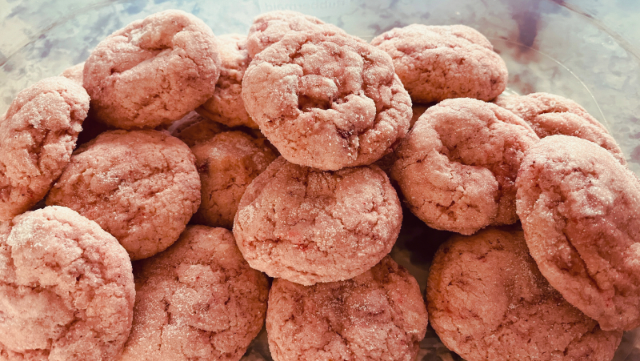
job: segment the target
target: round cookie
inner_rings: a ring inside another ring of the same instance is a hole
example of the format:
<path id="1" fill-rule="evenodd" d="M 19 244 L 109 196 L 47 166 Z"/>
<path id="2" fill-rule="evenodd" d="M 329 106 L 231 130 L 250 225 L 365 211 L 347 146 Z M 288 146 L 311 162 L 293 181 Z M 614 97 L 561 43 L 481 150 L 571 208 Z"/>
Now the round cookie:
<path id="1" fill-rule="evenodd" d="M 176 241 L 200 203 L 200 181 L 195 164 L 195 157 L 183 142 L 165 133 L 152 130 L 128 131 L 118 130 L 103 133 L 92 141 L 78 148 L 72 157 L 70 162 L 46 199 L 47 205 L 59 205 L 68 207 L 95 221 L 105 230 L 115 236 L 128 252 L 132 260 L 146 258 L 164 250 Z"/>
<path id="2" fill-rule="evenodd" d="M 82 62 L 66 69 L 62 72 L 60 76 L 65 77 L 81 85 L 82 87 L 83 83 L 83 78 L 84 62 Z"/>
<path id="3" fill-rule="evenodd" d="M 391 176 L 398 184 L 411 211 L 430 227 L 469 235 L 489 225 L 513 224 L 517 221 L 515 202 L 516 191 L 515 182 L 518 170 L 525 153 L 538 139 L 532 129 L 521 119 L 512 113 L 493 104 L 473 99 L 449 99 L 427 109 L 395 151 L 397 159 L 392 167 Z"/>
<path id="4" fill-rule="evenodd" d="M 610 361 L 623 336 L 621 331 L 602 331 L 597 323 L 568 303 L 543 277 L 529 254 L 522 230 L 518 226 L 500 229 L 490 228 L 468 237 L 456 235 L 441 246 L 432 263 L 427 284 L 427 303 L 431 324 L 446 347 L 455 352 L 468 361 L 536 360 L 543 361 L 577 360 Z"/>
<path id="5" fill-rule="evenodd" d="M 344 31 L 335 25 L 325 23 L 318 18 L 293 11 L 271 11 L 257 16 L 253 21 L 248 33 L 246 47 L 249 55 L 252 59 L 259 53 L 268 47 L 278 42 L 289 32 L 305 32 L 322 30 L 337 34 L 347 35 Z"/>
<path id="6" fill-rule="evenodd" d="M 419 349 L 419 343 L 425 336 L 428 320 L 427 313 L 417 281 L 404 269 L 387 256 L 371 269 L 351 280 L 319 284 L 307 287 L 281 279 L 275 279 L 269 296 L 266 324 L 270 351 L 274 361 L 316 361 L 333 360 L 372 361 L 385 360 L 414 361 Z"/>
<path id="7" fill-rule="evenodd" d="M 640 182 L 636 176 L 604 149 L 591 142 L 575 137 L 560 135 L 553 135 L 545 138 L 529 150 L 522 164 L 517 181 L 517 209 L 531 254 L 549 283 L 561 293 L 567 301 L 598 322 L 603 330 L 632 330 L 640 325 Z"/>
<path id="8" fill-rule="evenodd" d="M 396 193 L 384 172 L 378 166 L 370 166 L 344 169 L 336 172 L 326 172 L 293 164 L 281 157 L 276 160 L 248 186 L 239 203 L 233 229 L 239 248 L 250 265 L 272 277 L 281 278 L 304 285 L 345 280 L 361 274 L 372 267 L 389 253 L 398 236 L 402 221 L 402 210 Z"/>
<path id="9" fill-rule="evenodd" d="M 60 207 L 48 207 L 14 217 L 11 232 L 0 237 L 0 321 L 0 360 L 52 360 L 85 361 L 115 360 L 119 358 L 130 331 L 132 323 L 135 292 L 131 263 L 126 252 L 113 236 L 104 231 L 95 223 L 66 208 Z"/>
<path id="10" fill-rule="evenodd" d="M 258 130 L 258 125 L 253 121 L 245 109 L 242 97 L 242 79 L 251 59 L 248 54 L 246 43 L 246 36 L 234 34 L 218 36 L 220 59 L 221 57 L 220 74 L 213 97 L 206 101 L 203 105 L 196 109 L 196 111 L 214 121 L 230 127 L 245 126 Z"/>
<path id="11" fill-rule="evenodd" d="M 219 133 L 207 141 L 195 145 L 191 149 L 196 158 L 196 165 L 201 179 L 201 206 L 193 218 L 199 223 L 214 227 L 223 227 L 231 229 L 240 200 L 250 182 L 266 169 L 268 165 L 276 159 L 277 155 L 270 147 L 264 137 L 254 137 L 242 131 L 228 131 Z"/>
<path id="12" fill-rule="evenodd" d="M 121 361 L 163 360 L 214 360 L 237 361 L 242 357 L 250 343 L 262 329 L 267 306 L 268 282 L 263 274 L 250 268 L 240 253 L 230 232 L 224 229 L 201 226 L 189 226 L 174 245 L 165 251 L 150 259 L 142 261 L 136 268 L 136 302 L 132 330 L 123 354 Z"/>
<path id="13" fill-rule="evenodd" d="M 626 161 L 620 148 L 614 139 L 603 125 L 594 118 L 583 108 L 578 104 L 571 100 L 560 96 L 547 93 L 533 93 L 525 96 L 501 96 L 496 99 L 495 103 L 519 116 L 529 123 L 538 136 L 542 138 L 552 135 L 562 135 L 575 136 L 592 142 L 608 150 L 621 164 L 626 165 Z"/>
<path id="14" fill-rule="evenodd" d="M 86 91 L 79 85 L 65 77 L 52 77 L 40 81 L 19 93 L 13 101 L 0 124 L 0 221 L 8 220 L 32 207 L 46 195 L 53 183 L 60 175 L 69 161 L 79 133 L 82 129 L 82 122 L 86 118 L 89 107 L 89 98 Z"/>
<path id="15" fill-rule="evenodd" d="M 408 130 L 411 117 L 411 100 L 394 71 L 390 57 L 382 51 L 352 37 L 343 35 L 332 35 L 322 32 L 293 32 L 257 55 L 251 63 L 244 77 L 242 93 L 246 109 L 263 133 L 287 160 L 293 163 L 325 170 L 336 170 L 346 167 L 371 164 L 393 150 L 392 146 L 402 138 Z"/>
<path id="16" fill-rule="evenodd" d="M 122 29 L 115 32 L 98 44 L 85 63 L 83 83 L 91 98 L 91 106 L 100 121 L 121 129 L 152 128 L 178 120 L 202 104 L 213 95 L 220 69 L 217 40 L 208 26 L 193 15 L 177 10 L 167 10 L 133 22 Z"/>
<path id="17" fill-rule="evenodd" d="M 480 33 L 474 29 L 463 25 L 441 26 L 430 26 L 419 24 L 414 24 L 401 28 L 395 28 L 380 35 L 372 40 L 371 44 L 385 51 L 392 57 L 395 69 L 414 102 L 423 103 L 437 102 L 450 98 L 472 98 L 488 101 L 494 99 L 505 90 L 508 77 L 506 64 L 499 55 L 494 52 L 492 44 Z"/>
<path id="18" fill-rule="evenodd" d="M 227 128 L 221 124 L 212 121 L 196 112 L 191 112 L 186 116 L 175 122 L 168 128 L 168 132 L 173 136 L 181 140 L 190 147 L 192 147 L 197 144 L 211 139 L 216 135 L 227 130 Z"/>

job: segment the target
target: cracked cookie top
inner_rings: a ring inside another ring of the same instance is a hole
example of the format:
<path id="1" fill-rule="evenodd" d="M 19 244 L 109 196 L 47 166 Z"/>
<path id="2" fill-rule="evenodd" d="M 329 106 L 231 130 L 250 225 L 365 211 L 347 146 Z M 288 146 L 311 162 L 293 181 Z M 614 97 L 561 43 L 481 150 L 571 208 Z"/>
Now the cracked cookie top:
<path id="1" fill-rule="evenodd" d="M 305 285 L 349 279 L 364 272 L 389 253 L 397 238 L 402 221 L 402 212 L 399 200 L 385 173 L 377 166 L 350 168 L 334 172 L 323 171 L 290 163 L 281 157 L 276 160 L 247 187 L 238 207 L 233 229 L 239 248 L 251 266 L 270 275 Z"/>
<path id="2" fill-rule="evenodd" d="M 244 76 L 242 94 L 246 109 L 263 133 L 287 160 L 293 163 L 325 170 L 338 170 L 342 168 L 370 164 L 392 151 L 392 147 L 408 132 L 411 115 L 411 101 L 399 78 L 395 74 L 391 58 L 384 52 L 351 36 L 318 30 L 314 32 L 290 32 L 279 41 L 255 56 Z"/>
<path id="3" fill-rule="evenodd" d="M 198 144 L 191 148 L 196 158 L 196 164 L 202 185 L 201 192 L 202 201 L 199 210 L 193 217 L 199 223 L 214 227 L 232 228 L 235 215 L 241 198 L 249 184 L 277 158 L 277 154 L 271 148 L 266 138 L 254 136 L 241 131 L 227 131 L 218 134 L 206 141 Z"/>
<path id="4" fill-rule="evenodd" d="M 396 160 L 392 167 L 391 176 L 398 184 L 412 212 L 432 228 L 447 230 L 469 235 L 489 225 L 511 224 L 517 221 L 515 202 L 516 191 L 515 182 L 518 170 L 525 153 L 539 139 L 527 123 L 512 113 L 491 103 L 466 98 L 462 99 L 448 99 L 426 110 L 396 150 Z"/>
<path id="5" fill-rule="evenodd" d="M 103 133 L 92 141 L 78 148 L 46 199 L 47 205 L 62 205 L 75 210 L 84 216 L 95 221 L 104 229 L 116 237 L 128 252 L 132 260 L 149 257 L 165 249 L 176 241 L 200 203 L 200 181 L 195 164 L 195 158 L 188 147 L 180 140 L 165 133 L 151 130 L 128 131 L 118 130 Z"/>
<path id="6" fill-rule="evenodd" d="M 161 360 L 204 360 L 239 361 L 250 343 L 263 326 L 267 306 L 268 284 L 265 275 L 250 268 L 237 248 L 231 232 L 225 229 L 200 226 L 189 226 L 174 245 L 151 259 L 145 260 L 136 265 L 136 300 L 132 330 L 123 354 L 121 361 Z"/>
<path id="7" fill-rule="evenodd" d="M 518 227 L 490 228 L 468 237 L 456 235 L 440 247 L 433 260 L 427 284 L 427 300 L 430 322 L 445 346 L 469 361 L 536 360 L 581 360 L 610 361 L 622 337 L 622 332 L 606 332 L 600 329 L 597 322 L 591 319 L 567 302 L 544 278 L 529 254 L 522 230 Z"/>
<path id="8" fill-rule="evenodd" d="M 277 361 L 367 360 L 372 361 L 385 360 L 414 361 L 418 352 L 420 341 L 424 338 L 428 321 L 426 308 L 417 282 L 404 268 L 387 256 L 371 269 L 352 279 L 344 281 L 318 284 L 307 287 L 281 279 L 274 280 L 269 297 L 266 325 L 271 356 Z"/>
<path id="9" fill-rule="evenodd" d="M 555 135 L 543 139 L 528 151 L 518 175 L 517 186 L 517 211 L 522 223 L 528 246 L 542 273 L 567 301 L 598 322 L 604 330 L 632 330 L 640 325 L 640 181 L 629 169 L 619 163 L 609 152 L 593 143 L 576 137 Z"/>
<path id="10" fill-rule="evenodd" d="M 118 359 L 131 329 L 135 293 L 131 262 L 126 252 L 113 236 L 104 231 L 95 223 L 66 208 L 54 206 L 23 214 L 14 218 L 11 230 L 0 231 L 0 270 L 0 360 L 42 360 L 97 361 Z"/>
<path id="11" fill-rule="evenodd" d="M 503 92 L 506 87 L 508 75 L 506 64 L 498 54 L 494 52 L 492 44 L 480 33 L 474 29 L 463 25 L 441 26 L 430 26 L 419 24 L 415 24 L 400 28 L 396 28 L 382 34 L 372 40 L 371 44 L 387 52 L 392 58 L 396 71 L 414 102 L 423 103 L 437 102 L 450 98 L 473 98 L 486 101 L 492 100 Z"/>
<path id="12" fill-rule="evenodd" d="M 552 135 L 565 135 L 578 137 L 592 142 L 608 150 L 621 164 L 626 165 L 626 161 L 621 149 L 605 127 L 578 104 L 571 100 L 560 96 L 547 93 L 533 93 L 525 96 L 501 96 L 496 99 L 495 103 L 519 116 L 529 124 L 540 138 Z"/>
<path id="13" fill-rule="evenodd" d="M 19 93 L 10 105 L 4 119 L 0 119 L 0 221 L 8 220 L 32 207 L 45 196 L 55 181 L 69 162 L 84 120 L 89 110 L 89 98 L 86 91 L 78 84 L 64 77 L 50 77 L 42 80 Z"/>
<path id="14" fill-rule="evenodd" d="M 257 129 L 258 125 L 253 121 L 247 112 L 241 95 L 242 91 L 242 80 L 246 70 L 251 62 L 251 57 L 248 56 L 246 36 L 237 34 L 228 34 L 217 37 L 219 45 L 219 52 L 221 60 L 220 74 L 213 97 L 208 100 L 200 107 L 196 110 L 203 115 L 215 121 L 230 127 L 245 126 L 250 128 Z"/>
<path id="15" fill-rule="evenodd" d="M 167 10 L 133 22 L 122 29 L 115 32 L 98 44 L 85 63 L 82 83 L 91 97 L 91 106 L 100 120 L 111 126 L 124 129 L 152 128 L 178 120 L 213 96 L 216 83 L 220 73 L 220 62 L 217 40 L 208 26 L 193 15 L 177 10 Z"/>

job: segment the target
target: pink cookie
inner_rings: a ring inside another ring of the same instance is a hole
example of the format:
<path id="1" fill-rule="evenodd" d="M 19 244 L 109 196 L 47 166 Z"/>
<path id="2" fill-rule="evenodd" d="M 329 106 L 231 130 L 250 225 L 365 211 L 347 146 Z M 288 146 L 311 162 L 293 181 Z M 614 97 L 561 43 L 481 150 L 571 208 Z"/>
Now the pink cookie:
<path id="1" fill-rule="evenodd" d="M 196 164 L 202 185 L 201 192 L 202 201 L 199 209 L 193 218 L 199 223 L 214 227 L 232 228 L 235 215 L 241 198 L 249 184 L 277 158 L 276 152 L 272 150 L 265 137 L 255 137 L 248 133 L 240 131 L 229 131 L 219 133 L 210 139 L 195 145 L 191 149 L 196 158 Z"/>
<path id="2" fill-rule="evenodd" d="M 52 77 L 40 81 L 19 93 L 11 104 L 4 118 L 0 123 L 0 221 L 8 220 L 32 207 L 44 197 L 70 160 L 79 133 L 82 129 L 82 122 L 86 118 L 89 107 L 89 98 L 86 91 L 79 85 L 65 77 Z"/>
<path id="3" fill-rule="evenodd" d="M 80 147 L 73 155 L 69 164 L 49 194 L 46 201 L 48 205 L 61 205 L 74 209 L 86 217 L 95 221 L 104 229 L 116 237 L 128 252 L 132 260 L 146 258 L 164 250 L 176 241 L 200 203 L 200 181 L 195 164 L 195 157 L 184 143 L 168 134 L 152 130 L 128 131 L 119 130 L 105 132 L 92 141 Z"/>
<path id="4" fill-rule="evenodd" d="M 411 100 L 394 71 L 390 57 L 382 51 L 346 35 L 332 35 L 326 32 L 293 32 L 257 55 L 251 63 L 244 77 L 242 93 L 246 109 L 263 133 L 288 161 L 297 164 L 327 170 L 336 170 L 346 167 L 371 164 L 393 150 L 392 146 L 407 134 L 411 117 Z"/>
<path id="5" fill-rule="evenodd" d="M 623 153 L 616 142 L 603 125 L 594 118 L 583 108 L 572 100 L 548 93 L 535 93 L 524 96 L 501 96 L 496 99 L 496 104 L 511 111 L 529 123 L 538 136 L 542 138 L 552 135 L 562 135 L 575 136 L 592 142 L 608 150 L 621 164 L 626 165 Z"/>
<path id="6" fill-rule="evenodd" d="M 250 343 L 263 327 L 267 305 L 268 282 L 263 274 L 250 268 L 240 253 L 230 232 L 224 229 L 199 226 L 189 226 L 174 245 L 151 259 L 145 260 L 136 265 L 136 300 L 132 330 L 121 361 L 162 360 L 205 360 L 238 361 L 245 352 Z"/>
<path id="7" fill-rule="evenodd" d="M 471 99 L 448 99 L 426 110 L 396 150 L 397 159 L 392 167 L 391 176 L 398 184 L 411 211 L 430 227 L 469 235 L 489 225 L 511 224 L 517 221 L 515 202 L 516 191 L 515 182 L 518 170 L 525 153 L 539 139 L 527 123 L 512 113 L 493 104 Z"/>
<path id="8" fill-rule="evenodd" d="M 241 95 L 242 91 L 242 80 L 245 72 L 251 60 L 248 54 L 246 43 L 246 36 L 235 34 L 218 36 L 220 58 L 221 58 L 220 74 L 213 97 L 208 100 L 200 107 L 196 110 L 201 114 L 216 122 L 232 127 L 245 126 L 252 128 L 257 129 L 258 125 L 253 121 L 245 109 L 243 100 Z"/>
<path id="9" fill-rule="evenodd" d="M 135 293 L 131 262 L 126 252 L 113 236 L 104 231 L 95 223 L 66 208 L 60 207 L 48 207 L 14 217 L 11 232 L 0 236 L 0 360 L 38 360 L 97 361 L 118 359 L 131 330 Z"/>
<path id="10" fill-rule="evenodd" d="M 630 330 L 640 326 L 640 182 L 636 176 L 603 148 L 591 142 L 576 137 L 555 135 L 543 139 L 528 151 L 520 169 L 517 182 L 517 209 L 531 254 L 549 283 L 561 293 L 567 301 L 598 322 L 603 330 Z"/>
<path id="11" fill-rule="evenodd" d="M 83 83 L 83 80 L 84 62 L 82 62 L 66 69 L 62 72 L 60 76 L 65 77 L 81 85 L 82 87 Z"/>
<path id="12" fill-rule="evenodd" d="M 259 53 L 271 45 L 278 42 L 287 34 L 291 32 L 303 32 L 323 30 L 336 34 L 347 35 L 344 31 L 334 25 L 325 23 L 318 18 L 293 11 L 272 11 L 260 15 L 255 18 L 251 27 L 250 27 L 247 39 L 247 48 L 249 56 L 253 58 Z"/>
<path id="13" fill-rule="evenodd" d="M 327 283 L 306 287 L 281 279 L 275 279 L 269 297 L 266 324 L 270 351 L 274 361 L 315 361 L 338 360 L 365 361 L 415 361 L 419 348 L 419 342 L 424 338 L 428 321 L 427 311 L 417 282 L 408 272 L 387 256 L 374 267 L 363 274 L 346 281 Z"/>
<path id="14" fill-rule="evenodd" d="M 217 41 L 209 27 L 193 15 L 177 10 L 167 10 L 136 21 L 117 31 L 98 44 L 85 63 L 84 74 L 84 85 L 91 97 L 91 105 L 100 120 L 113 127 L 126 129 L 141 128 L 153 128 L 179 119 L 202 104 L 213 95 L 216 82 L 220 73 L 220 61 Z"/>
<path id="15" fill-rule="evenodd" d="M 227 130 L 227 127 L 219 123 L 214 122 L 194 111 L 181 119 L 175 122 L 167 129 L 170 134 L 181 140 L 190 147 L 192 147 L 197 144 L 211 139 L 216 135 Z"/>
<path id="16" fill-rule="evenodd" d="M 506 65 L 499 55 L 494 52 L 492 44 L 481 34 L 474 29 L 463 25 L 441 26 L 430 26 L 419 24 L 414 24 L 403 28 L 396 28 L 382 34 L 372 40 L 371 44 L 385 51 L 392 57 L 395 69 L 414 102 L 423 103 L 437 102 L 450 98 L 474 98 L 486 101 L 492 100 L 505 90 L 508 76 Z"/>
<path id="17" fill-rule="evenodd" d="M 239 248 L 251 266 L 271 276 L 310 286 L 318 282 L 330 282 L 349 279 L 368 270 L 389 253 L 398 236 L 402 221 L 402 210 L 396 193 L 384 172 L 375 165 L 344 169 L 336 172 L 326 172 L 289 163 L 283 158 L 278 158 L 248 186 L 239 204 L 233 229 Z"/>
<path id="18" fill-rule="evenodd" d="M 579 360 L 610 361 L 621 341 L 622 331 L 602 331 L 597 323 L 568 303 L 544 278 L 529 254 L 522 230 L 517 226 L 503 229 L 489 228 L 469 237 L 455 236 L 441 246 L 432 263 L 427 284 L 427 297 L 430 322 L 445 346 L 469 361 L 537 360 L 542 361 L 575 361 Z"/>

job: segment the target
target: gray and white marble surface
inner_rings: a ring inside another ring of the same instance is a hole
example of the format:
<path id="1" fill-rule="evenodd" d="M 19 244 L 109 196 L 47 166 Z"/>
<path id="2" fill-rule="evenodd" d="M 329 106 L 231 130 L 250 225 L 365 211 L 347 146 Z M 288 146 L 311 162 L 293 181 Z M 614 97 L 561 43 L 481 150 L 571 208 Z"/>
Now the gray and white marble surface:
<path id="1" fill-rule="evenodd" d="M 640 176 L 640 1 L 636 0 L 220 0 L 214 1 L 172 0 L 142 0 L 124 1 L 102 0 L 0 0 L 0 114 L 4 113 L 17 92 L 43 78 L 59 74 L 68 67 L 84 61 L 98 42 L 111 33 L 132 21 L 166 9 L 181 9 L 194 14 L 204 20 L 216 34 L 247 32 L 253 17 L 262 12 L 280 9 L 291 9 L 317 16 L 367 40 L 391 28 L 416 23 L 433 25 L 464 24 L 474 27 L 486 35 L 506 62 L 510 73 L 509 88 L 521 94 L 542 91 L 558 94 L 575 100 L 606 125 L 621 146 L 633 171 Z M 407 212 L 402 234 L 391 255 L 415 275 L 424 291 L 431 256 L 448 234 L 429 229 Z M 418 361 L 444 361 L 461 359 L 444 348 L 431 328 L 423 341 Z M 626 332 L 614 361 L 640 360 L 640 330 Z M 264 330 L 252 345 L 246 360 L 270 359 Z"/>

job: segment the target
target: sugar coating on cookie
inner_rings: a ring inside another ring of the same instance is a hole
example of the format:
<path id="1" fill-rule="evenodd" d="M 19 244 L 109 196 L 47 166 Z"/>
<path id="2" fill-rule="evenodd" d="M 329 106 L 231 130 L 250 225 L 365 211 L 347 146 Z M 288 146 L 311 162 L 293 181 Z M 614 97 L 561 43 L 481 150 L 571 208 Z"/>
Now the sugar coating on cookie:
<path id="1" fill-rule="evenodd" d="M 122 29 L 115 32 L 98 44 L 85 63 L 83 83 L 91 98 L 91 105 L 100 120 L 114 127 L 124 129 L 153 128 L 179 119 L 202 104 L 213 95 L 220 68 L 217 40 L 208 26 L 193 15 L 177 10 L 167 10 L 133 22 Z"/>
<path id="2" fill-rule="evenodd" d="M 528 246 L 542 273 L 567 301 L 598 322 L 604 330 L 629 330 L 640 326 L 640 181 L 632 172 L 618 162 L 609 152 L 593 143 L 576 137 L 556 135 L 544 138 L 528 151 L 518 175 L 517 186 L 517 211 L 522 223 Z"/>
<path id="3" fill-rule="evenodd" d="M 368 166 L 344 169 L 336 172 L 327 172 L 290 163 L 281 157 L 276 160 L 248 186 L 240 201 L 233 229 L 239 248 L 251 266 L 266 273 L 271 277 L 282 278 L 305 285 L 349 279 L 364 272 L 373 266 L 389 253 L 398 236 L 402 221 L 402 210 L 396 193 L 384 172 L 378 166 Z"/>
<path id="4" fill-rule="evenodd" d="M 508 77 L 506 64 L 499 55 L 494 52 L 492 44 L 480 33 L 474 29 L 463 25 L 441 26 L 430 26 L 419 24 L 414 24 L 401 28 L 395 28 L 380 35 L 372 40 L 371 44 L 385 51 L 392 57 L 395 69 L 414 102 L 423 103 L 439 102 L 445 99 L 469 97 L 486 101 L 492 100 L 505 90 Z"/>
<path id="5" fill-rule="evenodd" d="M 346 34 L 342 29 L 332 24 L 328 24 L 315 17 L 307 15 L 294 11 L 271 11 L 260 15 L 255 18 L 249 30 L 246 47 L 249 55 L 252 58 L 265 49 L 281 40 L 287 34 L 291 32 L 304 32 L 321 30 L 330 32 L 334 34 Z"/>
<path id="6" fill-rule="evenodd" d="M 533 93 L 525 96 L 501 96 L 496 99 L 495 103 L 500 106 L 511 111 L 529 123 L 538 136 L 542 138 L 552 135 L 565 135 L 578 137 L 592 142 L 608 150 L 621 164 L 626 165 L 626 161 L 620 147 L 604 126 L 578 104 L 571 100 L 560 96 L 547 93 Z"/>
<path id="7" fill-rule="evenodd" d="M 417 281 L 404 269 L 387 256 L 371 269 L 352 279 L 344 281 L 318 284 L 307 287 L 281 279 L 275 280 L 270 291 L 266 323 L 270 352 L 275 361 L 367 360 L 373 361 L 384 360 L 414 361 L 419 349 L 419 343 L 425 336 L 428 320 L 427 313 Z"/>
<path id="8" fill-rule="evenodd" d="M 245 109 L 243 100 L 241 95 L 242 91 L 242 80 L 245 72 L 251 60 L 248 54 L 246 43 L 246 36 L 237 34 L 229 34 L 217 37 L 219 45 L 219 52 L 221 60 L 220 70 L 220 74 L 213 97 L 207 100 L 203 105 L 196 109 L 200 113 L 214 121 L 230 127 L 245 126 L 258 130 L 258 125 L 253 121 Z"/>
<path id="9" fill-rule="evenodd" d="M 181 119 L 173 123 L 167 130 L 173 136 L 181 140 L 190 147 L 192 147 L 197 144 L 211 139 L 216 135 L 227 130 L 227 127 L 219 123 L 212 121 L 205 117 L 194 111 Z"/>
<path id="10" fill-rule="evenodd" d="M 601 330 L 597 323 L 568 303 L 544 278 L 529 254 L 522 230 L 518 227 L 484 229 L 472 236 L 454 236 L 440 247 L 432 263 L 427 284 L 427 303 L 431 324 L 446 347 L 455 352 L 468 361 L 535 360 L 579 360 L 608 361 L 612 359 L 615 351 L 621 340 L 622 332 Z"/>
<path id="11" fill-rule="evenodd" d="M 347 35 L 330 35 L 325 32 L 291 32 L 280 41 L 256 55 L 245 74 L 242 93 L 246 108 L 263 133 L 289 162 L 325 170 L 336 170 L 346 167 L 371 164 L 393 150 L 392 146 L 404 136 L 408 130 L 411 117 L 411 100 L 394 71 L 390 57 L 382 51 Z"/>
<path id="12" fill-rule="evenodd" d="M 65 77 L 81 85 L 83 84 L 83 78 L 84 62 L 77 64 L 66 69 L 62 72 L 60 76 Z"/>
<path id="13" fill-rule="evenodd" d="M 164 250 L 176 241 L 200 203 L 200 181 L 195 164 L 195 158 L 187 146 L 182 141 L 165 133 L 152 130 L 128 131 L 118 130 L 105 132 L 92 141 L 78 148 L 72 157 L 71 161 L 47 197 L 46 204 L 66 206 L 95 221 L 104 229 L 116 237 L 128 252 L 132 260 L 146 258 Z"/>
<path id="14" fill-rule="evenodd" d="M 189 226 L 177 242 L 165 251 L 152 258 L 142 261 L 136 267 L 136 300 L 132 330 L 121 361 L 160 360 L 211 360 L 238 361 L 263 326 L 267 306 L 268 282 L 264 274 L 250 268 L 238 250 L 231 232 L 225 229 L 200 226 Z"/>
<path id="15" fill-rule="evenodd" d="M 86 361 L 114 360 L 119 358 L 130 331 L 132 323 L 135 292 L 131 263 L 126 252 L 113 236 L 104 231 L 96 223 L 65 207 L 48 207 L 32 212 L 28 212 L 13 219 L 11 232 L 0 237 L 0 325 L 0 360 L 70 360 Z"/>
<path id="16" fill-rule="evenodd" d="M 52 77 L 40 81 L 19 93 L 13 101 L 0 124 L 0 221 L 8 220 L 32 207 L 44 197 L 69 161 L 89 108 L 89 96 L 81 86 L 64 77 Z"/>
<path id="17" fill-rule="evenodd" d="M 430 227 L 469 235 L 489 225 L 511 224 L 517 221 L 515 205 L 515 182 L 518 170 L 525 153 L 538 139 L 532 129 L 521 119 L 512 113 L 496 105 L 473 99 L 450 99 L 428 108 L 396 150 L 397 159 L 392 167 L 391 176 L 398 184 L 411 211 Z"/>
<path id="18" fill-rule="evenodd" d="M 277 154 L 273 151 L 264 137 L 255 137 L 245 132 L 239 131 L 228 131 L 217 134 L 209 140 L 198 144 L 191 148 L 196 158 L 196 166 L 199 173 L 202 186 L 201 191 L 201 206 L 193 218 L 199 223 L 214 227 L 223 227 L 231 229 L 240 200 L 250 182 L 266 169 L 269 164 L 277 158 Z"/>

